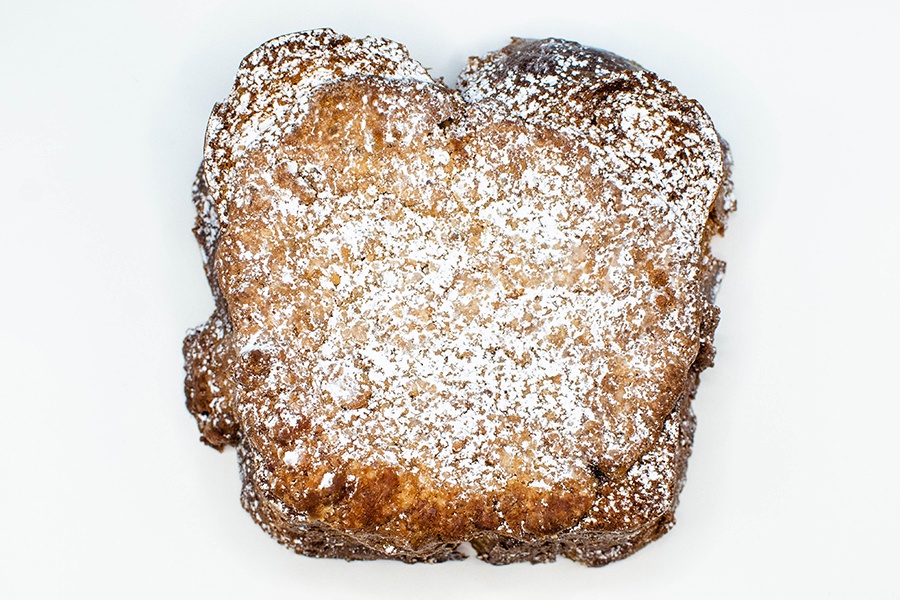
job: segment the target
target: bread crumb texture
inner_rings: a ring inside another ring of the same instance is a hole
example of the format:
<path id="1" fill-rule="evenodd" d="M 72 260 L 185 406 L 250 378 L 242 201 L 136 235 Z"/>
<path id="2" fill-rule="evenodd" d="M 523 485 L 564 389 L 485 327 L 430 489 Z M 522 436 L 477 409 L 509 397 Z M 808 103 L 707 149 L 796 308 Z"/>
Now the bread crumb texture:
<path id="1" fill-rule="evenodd" d="M 703 109 L 650 71 L 610 53 L 555 39 L 521 40 L 468 64 L 454 90 L 435 80 L 395 42 L 318 30 L 273 39 L 243 60 L 232 93 L 213 110 L 193 197 L 199 214 L 195 228 L 217 309 L 207 323 L 189 334 L 185 342 L 187 403 L 207 444 L 238 447 L 245 507 L 267 532 L 302 554 L 353 559 L 393 558 L 411 562 L 463 558 L 457 546 L 468 541 L 481 558 L 494 563 L 553 561 L 558 554 L 594 566 L 624 557 L 670 528 L 695 428 L 690 406 L 701 370 L 713 363 L 712 338 L 719 314 L 712 302 L 724 267 L 708 248 L 733 208 L 728 151 Z"/>

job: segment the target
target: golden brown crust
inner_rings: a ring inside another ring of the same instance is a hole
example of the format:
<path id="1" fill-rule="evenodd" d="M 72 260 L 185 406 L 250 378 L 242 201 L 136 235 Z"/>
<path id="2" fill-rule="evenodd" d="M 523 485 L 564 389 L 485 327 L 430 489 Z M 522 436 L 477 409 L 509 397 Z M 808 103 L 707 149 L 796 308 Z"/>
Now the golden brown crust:
<path id="1" fill-rule="evenodd" d="M 188 367 L 185 382 L 185 391 L 188 409 L 197 419 L 202 441 L 220 451 L 227 445 L 236 444 L 239 439 L 239 430 L 234 418 L 234 409 L 233 402 L 235 394 L 229 374 L 232 370 L 232 360 L 226 344 L 225 317 L 217 311 L 205 325 L 189 333 L 184 342 L 183 350 Z"/>
<path id="2" fill-rule="evenodd" d="M 456 92 L 436 82 L 394 42 L 352 39 L 322 29 L 272 40 L 245 59 L 231 96 L 214 110 L 194 198 L 198 211 L 197 234 L 217 308 L 211 320 L 185 340 L 187 402 L 208 445 L 237 445 L 244 483 L 243 504 L 267 532 L 302 554 L 353 559 L 391 558 L 412 562 L 462 558 L 456 546 L 469 540 L 482 559 L 495 563 L 554 560 L 560 554 L 593 566 L 622 558 L 670 528 L 695 428 L 690 406 L 701 370 L 713 364 L 712 336 L 719 316 L 713 302 L 723 265 L 710 255 L 709 238 L 722 232 L 732 204 L 727 151 L 703 110 L 668 83 L 621 57 L 560 40 L 521 40 L 468 66 Z"/>

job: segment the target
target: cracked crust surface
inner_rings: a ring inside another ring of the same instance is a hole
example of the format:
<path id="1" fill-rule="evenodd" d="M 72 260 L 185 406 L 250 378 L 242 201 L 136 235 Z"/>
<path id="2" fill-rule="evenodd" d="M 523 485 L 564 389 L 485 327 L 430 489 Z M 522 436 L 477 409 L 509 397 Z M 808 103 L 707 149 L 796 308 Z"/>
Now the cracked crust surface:
<path id="1" fill-rule="evenodd" d="M 369 38 L 355 40 L 322 29 L 277 38 L 245 58 L 230 96 L 213 110 L 204 159 L 193 194 L 199 217 L 195 228 L 217 308 L 210 320 L 185 339 L 187 403 L 207 444 L 237 446 L 244 484 L 242 503 L 264 530 L 302 554 L 352 559 L 391 558 L 413 562 L 462 558 L 456 547 L 467 540 L 488 562 L 548 561 L 560 554 L 592 566 L 622 558 L 663 534 L 672 525 L 695 426 L 690 406 L 701 370 L 713 364 L 712 336 L 719 316 L 713 302 L 723 266 L 709 251 L 732 206 L 728 151 L 702 109 L 663 80 L 619 56 L 559 40 L 515 40 L 503 50 L 469 62 L 456 91 L 435 82 L 397 43 Z"/>

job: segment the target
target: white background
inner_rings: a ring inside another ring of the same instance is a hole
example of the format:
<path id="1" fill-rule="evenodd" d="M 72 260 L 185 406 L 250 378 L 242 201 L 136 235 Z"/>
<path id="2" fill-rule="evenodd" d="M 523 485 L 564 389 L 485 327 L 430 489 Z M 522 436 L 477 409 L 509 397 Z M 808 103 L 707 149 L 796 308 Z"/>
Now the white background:
<path id="1" fill-rule="evenodd" d="M 890 2 L 614 2 L 461 0 L 457 3 L 308 1 L 3 2 L 0 13 L 0 426 L 0 598 L 179 598 L 183 597 L 330 598 L 899 598 L 898 410 L 900 253 L 900 130 L 898 126 L 898 9 Z M 213 308 L 193 236 L 190 192 L 210 108 L 228 92 L 239 60 L 265 39 L 323 25 L 357 37 L 369 34 L 399 40 L 436 75 L 452 81 L 468 56 L 500 48 L 510 37 L 563 37 L 616 51 L 661 74 L 703 104 L 734 149 L 739 210 L 717 252 L 727 260 L 716 368 L 705 373 L 695 405 L 700 424 L 676 527 L 667 536 L 623 562 L 593 570 L 563 560 L 553 565 L 494 567 L 474 561 L 433 566 L 313 560 L 285 551 L 256 527 L 240 506 L 235 452 L 216 453 L 203 445 L 183 402 L 181 341 L 186 330 L 204 321 Z"/>

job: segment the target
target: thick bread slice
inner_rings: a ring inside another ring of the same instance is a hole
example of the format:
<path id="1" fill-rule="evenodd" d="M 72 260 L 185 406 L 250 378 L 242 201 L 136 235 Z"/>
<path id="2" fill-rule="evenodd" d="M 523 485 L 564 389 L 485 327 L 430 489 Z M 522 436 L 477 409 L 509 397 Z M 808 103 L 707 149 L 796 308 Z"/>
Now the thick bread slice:
<path id="1" fill-rule="evenodd" d="M 712 363 L 712 335 L 718 316 L 712 301 L 722 268 L 708 249 L 731 207 L 727 153 L 702 109 L 662 80 L 620 57 L 558 40 L 524 41 L 469 64 L 458 92 L 436 82 L 393 41 L 356 40 L 321 30 L 277 38 L 244 59 L 232 94 L 213 112 L 194 196 L 198 211 L 197 233 L 217 307 L 212 319 L 185 340 L 188 406 L 197 419 L 204 441 L 215 447 L 237 445 L 244 481 L 243 504 L 266 531 L 300 553 L 316 556 L 434 561 L 459 558 L 458 544 L 470 540 L 483 559 L 496 563 L 553 560 L 558 553 L 594 566 L 623 557 L 662 534 L 671 525 L 695 426 L 690 408 L 700 370 Z"/>

